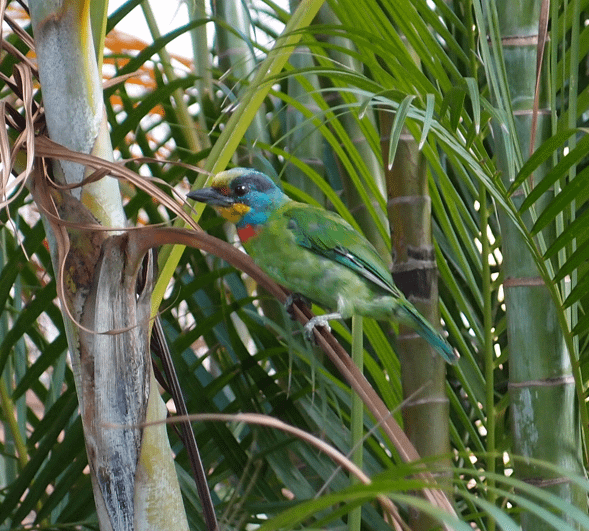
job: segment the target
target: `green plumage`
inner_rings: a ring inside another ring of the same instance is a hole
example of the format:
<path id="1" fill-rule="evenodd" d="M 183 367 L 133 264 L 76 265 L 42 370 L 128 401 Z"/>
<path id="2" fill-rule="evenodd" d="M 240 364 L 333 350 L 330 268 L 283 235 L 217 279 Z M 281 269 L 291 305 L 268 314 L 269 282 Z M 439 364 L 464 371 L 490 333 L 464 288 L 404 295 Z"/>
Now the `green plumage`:
<path id="1" fill-rule="evenodd" d="M 300 293 L 325 308 L 336 310 L 346 319 L 355 313 L 379 319 L 392 317 L 389 304 L 382 304 L 380 298 L 393 294 L 396 290 L 380 258 L 372 247 L 366 245 L 366 240 L 340 217 L 315 207 L 294 202 L 290 202 L 271 212 L 261 232 L 242 244 L 257 264 L 272 278 L 293 292 Z M 393 303 L 400 299 L 397 295 L 391 299 Z"/>
<path id="2" fill-rule="evenodd" d="M 243 246 L 258 265 L 274 280 L 295 293 L 303 295 L 326 309 L 335 310 L 338 314 L 328 314 L 328 318 L 347 318 L 356 314 L 381 320 L 394 319 L 412 327 L 425 339 L 449 362 L 455 362 L 458 356 L 441 335 L 417 311 L 395 285 L 385 263 L 372 245 L 358 232 L 337 214 L 290 200 L 267 176 L 253 170 L 237 168 L 218 174 L 213 180 L 213 187 L 189 193 L 188 197 L 214 206 L 223 216 L 236 224 Z M 326 319 L 321 316 L 310 325 L 327 324 Z"/>

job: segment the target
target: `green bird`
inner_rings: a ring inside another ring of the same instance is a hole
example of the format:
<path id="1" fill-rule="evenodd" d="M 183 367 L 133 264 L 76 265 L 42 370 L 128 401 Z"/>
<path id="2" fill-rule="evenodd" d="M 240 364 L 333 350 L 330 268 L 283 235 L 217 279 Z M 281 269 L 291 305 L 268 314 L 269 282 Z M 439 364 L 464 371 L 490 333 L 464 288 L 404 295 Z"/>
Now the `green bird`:
<path id="1" fill-rule="evenodd" d="M 291 291 L 335 312 L 312 318 L 306 326 L 306 333 L 311 335 L 314 326 L 328 326 L 328 320 L 348 318 L 355 314 L 382 320 L 394 319 L 413 328 L 422 337 L 448 362 L 455 363 L 459 356 L 436 329 L 421 315 L 396 286 L 384 261 L 369 241 L 337 214 L 306 204 L 293 201 L 266 175 L 258 171 L 244 168 L 235 168 L 219 173 L 213 178 L 211 187 L 190 192 L 187 197 L 211 206 L 227 220 L 235 224 L 241 242 L 248 253 L 262 270 L 275 281 Z"/>

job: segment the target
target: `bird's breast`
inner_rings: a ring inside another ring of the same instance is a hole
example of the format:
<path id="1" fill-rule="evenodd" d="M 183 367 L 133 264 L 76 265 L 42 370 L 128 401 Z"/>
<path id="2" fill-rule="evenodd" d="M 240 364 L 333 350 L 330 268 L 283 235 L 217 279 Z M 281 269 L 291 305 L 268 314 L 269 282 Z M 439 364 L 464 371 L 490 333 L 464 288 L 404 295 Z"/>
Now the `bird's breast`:
<path id="1" fill-rule="evenodd" d="M 259 226 L 255 226 L 250 224 L 245 225 L 237 228 L 238 235 L 242 244 L 244 244 L 254 237 L 260 233 L 261 229 Z"/>

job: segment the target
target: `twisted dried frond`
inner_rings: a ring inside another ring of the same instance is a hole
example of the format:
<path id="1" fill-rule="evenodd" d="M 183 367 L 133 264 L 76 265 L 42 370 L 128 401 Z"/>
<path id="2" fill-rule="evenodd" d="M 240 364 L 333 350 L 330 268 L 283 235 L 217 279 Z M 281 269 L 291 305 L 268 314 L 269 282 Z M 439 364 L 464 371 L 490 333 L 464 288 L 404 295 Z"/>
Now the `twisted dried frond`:
<path id="1" fill-rule="evenodd" d="M 5 208 L 16 195 L 24 189 L 26 182 L 32 171 L 35 156 L 34 149 L 34 139 L 37 133 L 44 128 L 44 119 L 42 110 L 34 100 L 35 93 L 33 79 L 33 70 L 29 64 L 21 63 L 15 66 L 13 77 L 9 79 L 0 73 L 0 77 L 12 90 L 14 94 L 14 100 L 22 104 L 20 113 L 17 106 L 5 101 L 0 102 L 0 154 L 2 165 L 2 170 L 0 184 L 0 208 Z M 33 149 L 25 149 L 28 145 Z M 13 174 L 15 179 L 10 179 Z"/>

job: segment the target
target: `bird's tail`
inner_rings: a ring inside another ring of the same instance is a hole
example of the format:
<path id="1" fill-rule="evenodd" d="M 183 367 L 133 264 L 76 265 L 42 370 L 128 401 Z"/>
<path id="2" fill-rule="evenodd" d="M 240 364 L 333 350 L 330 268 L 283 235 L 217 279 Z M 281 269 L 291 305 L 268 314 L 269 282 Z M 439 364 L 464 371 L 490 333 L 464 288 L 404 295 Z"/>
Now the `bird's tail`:
<path id="1" fill-rule="evenodd" d="M 401 322 L 411 327 L 424 339 L 449 363 L 454 364 L 459 358 L 458 353 L 453 349 L 442 335 L 409 303 L 403 304 L 397 309 L 397 319 Z"/>

